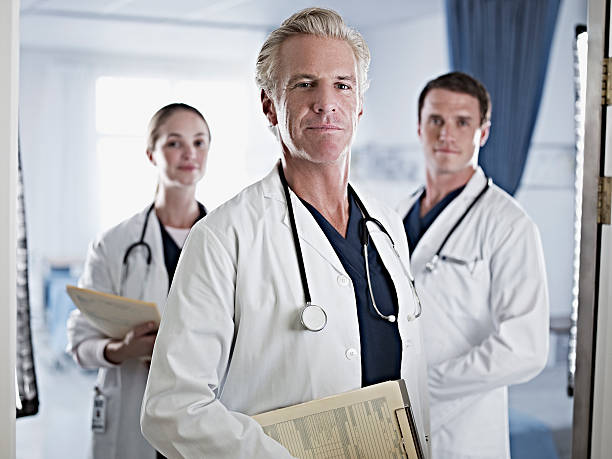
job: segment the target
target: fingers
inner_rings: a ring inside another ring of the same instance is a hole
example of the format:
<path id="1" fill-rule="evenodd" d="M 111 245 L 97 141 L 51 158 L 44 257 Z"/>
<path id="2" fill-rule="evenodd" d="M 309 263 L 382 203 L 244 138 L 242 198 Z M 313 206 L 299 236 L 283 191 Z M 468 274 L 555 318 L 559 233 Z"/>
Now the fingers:
<path id="1" fill-rule="evenodd" d="M 157 325 L 154 321 L 150 321 L 137 325 L 130 330 L 134 338 L 138 338 L 157 330 Z"/>

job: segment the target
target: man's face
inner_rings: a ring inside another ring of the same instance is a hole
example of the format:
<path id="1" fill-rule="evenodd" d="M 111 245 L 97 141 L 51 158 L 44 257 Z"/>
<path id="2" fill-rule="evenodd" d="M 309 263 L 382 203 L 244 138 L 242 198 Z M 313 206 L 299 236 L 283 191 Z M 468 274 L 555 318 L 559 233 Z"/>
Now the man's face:
<path id="1" fill-rule="evenodd" d="M 304 34 L 293 36 L 284 41 L 279 50 L 278 61 L 276 94 L 269 95 L 264 94 L 262 98 L 263 110 L 271 124 L 277 127 L 280 138 L 285 154 L 318 163 L 332 163 L 344 159 L 349 152 L 362 111 L 361 99 L 358 88 L 356 60 L 349 44 L 344 41 Z"/>
<path id="2" fill-rule="evenodd" d="M 418 128 L 418 134 L 423 146 L 425 157 L 426 167 L 429 173 L 435 176 L 462 173 L 476 168 L 477 164 L 479 148 L 485 144 L 489 133 L 489 121 L 481 126 L 480 121 L 480 109 L 478 99 L 471 95 L 437 88 L 429 91 L 425 98 L 421 112 L 421 118 Z"/>

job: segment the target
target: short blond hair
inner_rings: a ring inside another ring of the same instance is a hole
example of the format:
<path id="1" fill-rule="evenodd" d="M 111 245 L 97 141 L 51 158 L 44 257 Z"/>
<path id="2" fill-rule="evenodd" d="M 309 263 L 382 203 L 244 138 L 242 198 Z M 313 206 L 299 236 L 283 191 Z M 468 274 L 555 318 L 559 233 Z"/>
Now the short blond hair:
<path id="1" fill-rule="evenodd" d="M 287 38 L 300 34 L 307 34 L 325 38 L 332 38 L 346 41 L 351 47 L 357 62 L 359 94 L 362 98 L 369 85 L 367 77 L 370 61 L 370 51 L 365 41 L 360 33 L 345 24 L 341 16 L 333 10 L 320 8 L 307 8 L 294 14 L 284 21 L 281 26 L 270 33 L 259 52 L 256 65 L 256 84 L 270 96 L 275 93 L 277 80 L 278 55 L 280 47 Z"/>

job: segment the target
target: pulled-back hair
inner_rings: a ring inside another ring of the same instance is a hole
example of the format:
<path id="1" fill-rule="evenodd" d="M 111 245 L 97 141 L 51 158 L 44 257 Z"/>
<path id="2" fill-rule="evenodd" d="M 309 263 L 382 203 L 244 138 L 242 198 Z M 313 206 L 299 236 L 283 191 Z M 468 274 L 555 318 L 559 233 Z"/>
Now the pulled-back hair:
<path id="1" fill-rule="evenodd" d="M 483 84 L 472 76 L 462 72 L 455 71 L 440 76 L 428 82 L 421 92 L 418 101 L 418 121 L 421 122 L 421 113 L 426 95 L 433 89 L 444 89 L 455 92 L 468 94 L 476 98 L 479 102 L 480 114 L 480 124 L 481 126 L 486 122 L 490 120 L 491 106 L 490 96 Z"/>
<path id="2" fill-rule="evenodd" d="M 155 145 L 159 137 L 159 129 L 171 115 L 178 111 L 183 110 L 191 112 L 198 116 L 205 124 L 208 134 L 209 140 L 210 142 L 210 130 L 206 120 L 199 110 L 189 105 L 182 103 L 172 103 L 161 108 L 154 114 L 149 123 L 148 128 L 148 132 L 147 149 L 151 151 L 155 150 Z"/>
<path id="3" fill-rule="evenodd" d="M 370 62 L 370 53 L 367 45 L 360 33 L 346 25 L 340 15 L 333 10 L 318 8 L 307 8 L 294 14 L 284 21 L 281 26 L 270 33 L 263 45 L 258 56 L 256 66 L 256 84 L 270 96 L 276 91 L 278 60 L 279 49 L 283 42 L 291 36 L 302 34 L 314 35 L 319 37 L 343 40 L 350 45 L 357 62 L 359 93 L 362 97 L 368 87 L 367 75 Z"/>

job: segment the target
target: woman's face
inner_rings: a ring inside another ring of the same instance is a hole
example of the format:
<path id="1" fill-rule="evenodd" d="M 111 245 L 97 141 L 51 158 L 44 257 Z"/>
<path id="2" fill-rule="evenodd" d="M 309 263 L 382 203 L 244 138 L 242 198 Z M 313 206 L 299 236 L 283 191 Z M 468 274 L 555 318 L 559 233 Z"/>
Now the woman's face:
<path id="1" fill-rule="evenodd" d="M 187 110 L 177 110 L 167 118 L 163 124 L 158 128 L 158 138 L 152 151 L 147 151 L 148 156 L 152 163 L 158 168 L 160 181 L 165 187 L 188 187 L 193 186 L 203 177 L 210 143 L 209 131 L 205 122 L 196 114 Z"/>

